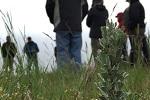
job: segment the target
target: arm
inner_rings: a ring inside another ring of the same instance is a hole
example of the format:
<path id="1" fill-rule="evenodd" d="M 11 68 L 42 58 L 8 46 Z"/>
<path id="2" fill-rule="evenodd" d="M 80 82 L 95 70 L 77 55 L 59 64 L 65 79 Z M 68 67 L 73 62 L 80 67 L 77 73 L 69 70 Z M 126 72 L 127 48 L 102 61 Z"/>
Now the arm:
<path id="1" fill-rule="evenodd" d="M 36 50 L 36 52 L 39 52 L 39 49 L 37 44 L 35 44 Z"/>
<path id="2" fill-rule="evenodd" d="M 26 53 L 26 43 L 23 49 L 23 53 Z"/>
<path id="3" fill-rule="evenodd" d="M 47 0 L 46 5 L 46 11 L 47 15 L 49 18 L 51 23 L 54 24 L 54 12 L 55 4 L 54 0 Z"/>
<path id="4" fill-rule="evenodd" d="M 91 11 L 89 11 L 87 18 L 86 23 L 88 27 L 91 27 L 92 23 L 92 18 Z"/>
<path id="5" fill-rule="evenodd" d="M 1 53 L 3 58 L 7 55 L 6 54 L 5 44 L 3 44 L 1 49 Z"/>
<path id="6" fill-rule="evenodd" d="M 106 17 L 105 15 L 106 19 L 107 20 L 109 16 L 109 14 L 107 8 L 106 10 Z"/>
<path id="7" fill-rule="evenodd" d="M 15 56 L 17 52 L 17 49 L 14 43 L 12 43 L 13 49 L 12 47 L 13 53 L 14 57 Z"/>
<path id="8" fill-rule="evenodd" d="M 138 21 L 139 23 L 143 23 L 145 19 L 145 11 L 143 6 L 141 4 L 139 8 L 141 8 L 139 10 L 139 14 Z"/>
<path id="9" fill-rule="evenodd" d="M 82 10 L 82 21 L 84 19 L 88 12 L 88 5 L 87 0 L 81 0 Z"/>

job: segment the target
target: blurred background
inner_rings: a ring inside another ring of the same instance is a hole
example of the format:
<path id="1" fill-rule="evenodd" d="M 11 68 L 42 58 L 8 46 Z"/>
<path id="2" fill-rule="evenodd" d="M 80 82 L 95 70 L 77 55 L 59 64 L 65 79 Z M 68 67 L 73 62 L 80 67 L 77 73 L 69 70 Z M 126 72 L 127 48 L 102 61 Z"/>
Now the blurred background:
<path id="1" fill-rule="evenodd" d="M 0 0 L 0 10 L 5 13 L 7 12 L 11 15 L 12 19 L 12 23 L 14 27 L 15 35 L 16 38 L 19 44 L 20 53 L 21 51 L 22 53 L 22 49 L 25 43 L 25 40 L 24 42 L 20 32 L 21 31 L 23 32 L 25 29 L 25 36 L 31 36 L 33 40 L 33 41 L 37 42 L 38 45 L 40 50 L 39 57 L 40 66 L 41 65 L 44 67 L 49 66 L 49 69 L 51 66 L 55 66 L 55 61 L 54 52 L 53 50 L 55 46 L 55 38 L 55 34 L 53 31 L 53 25 L 49 23 L 49 20 L 46 14 L 45 8 L 46 0 Z M 118 12 L 123 12 L 128 5 L 128 3 L 123 0 L 104 0 L 104 4 L 108 10 L 109 12 L 109 20 L 111 20 L 114 22 L 116 22 L 116 18 L 115 17 Z M 82 32 L 83 38 L 82 58 L 82 62 L 85 63 L 87 62 L 90 56 L 91 51 L 89 35 L 89 29 L 86 25 L 85 21 L 86 17 L 83 22 L 83 34 Z M 150 8 L 146 0 L 141 0 L 141 2 L 143 5 L 145 9 L 146 14 L 145 23 L 147 24 L 146 29 L 146 34 L 150 33 L 149 32 L 150 24 L 150 11 L 149 13 Z M 1 43 L 5 42 L 5 38 L 7 34 L 3 21 L 0 15 L 0 41 Z M 89 8 L 91 7 L 92 0 L 88 0 Z M 0 65 L 2 64 L 2 60 L 0 55 Z M 44 33 L 48 34 L 51 38 L 48 37 L 44 34 L 42 33 Z"/>

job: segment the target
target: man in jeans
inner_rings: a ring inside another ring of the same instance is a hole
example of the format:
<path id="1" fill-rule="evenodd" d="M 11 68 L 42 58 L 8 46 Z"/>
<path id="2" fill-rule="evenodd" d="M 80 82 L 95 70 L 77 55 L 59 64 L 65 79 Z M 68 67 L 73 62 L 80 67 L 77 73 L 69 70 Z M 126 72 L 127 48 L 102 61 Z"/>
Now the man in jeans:
<path id="1" fill-rule="evenodd" d="M 46 11 L 51 23 L 54 25 L 54 32 L 56 32 L 56 36 L 57 56 L 57 63 L 59 67 L 70 63 L 70 61 L 74 61 L 77 64 L 81 64 L 81 56 L 82 38 L 81 34 L 82 30 L 81 23 L 84 18 L 88 12 L 88 5 L 86 0 L 47 0 L 46 5 Z"/>

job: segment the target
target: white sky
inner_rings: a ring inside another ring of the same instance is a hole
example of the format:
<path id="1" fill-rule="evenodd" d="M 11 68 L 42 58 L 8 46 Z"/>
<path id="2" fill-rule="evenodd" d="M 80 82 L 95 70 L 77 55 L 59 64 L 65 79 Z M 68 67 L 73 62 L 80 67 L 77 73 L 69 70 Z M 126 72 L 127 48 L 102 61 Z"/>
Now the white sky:
<path id="1" fill-rule="evenodd" d="M 49 20 L 46 14 L 45 7 L 46 0 L 0 0 L 0 10 L 2 10 L 4 12 L 8 11 L 12 15 L 13 25 L 15 29 L 16 35 L 19 35 L 19 29 L 23 31 L 24 26 L 25 26 L 26 34 L 32 36 L 35 41 L 39 44 L 39 48 L 43 50 L 41 50 L 42 53 L 40 54 L 46 58 L 43 60 L 47 59 L 47 62 L 50 58 L 51 60 L 51 57 L 45 57 L 48 55 L 53 52 L 51 47 L 52 47 L 53 42 L 52 44 L 46 36 L 44 36 L 42 32 L 48 33 L 48 34 L 54 38 L 55 38 L 55 33 L 53 33 L 53 24 L 52 26 L 49 22 Z M 114 22 L 115 21 L 115 17 L 114 17 L 117 13 L 121 11 L 123 12 L 124 10 L 128 5 L 129 4 L 124 1 L 126 0 L 104 0 L 104 3 L 109 12 L 109 16 L 112 12 L 112 10 L 116 3 L 118 3 L 118 4 L 114 12 L 110 18 L 111 20 L 112 18 Z M 83 26 L 83 39 L 84 43 L 82 44 L 86 43 L 90 44 L 89 34 L 89 28 L 86 27 L 85 20 L 84 19 Z M 149 25 L 147 26 L 150 26 L 150 8 L 149 3 L 145 2 L 148 0 L 141 0 L 146 12 L 146 17 L 145 22 L 148 22 Z M 0 41 L 4 42 L 5 40 L 6 33 L 3 22 L 1 19 L 1 15 L 0 17 Z M 46 43 L 52 52 L 46 51 L 45 50 L 43 47 L 43 43 Z M 92 0 L 88 0 L 89 6 L 90 8 Z M 84 45 L 83 50 L 83 51 L 86 50 Z"/>
<path id="2" fill-rule="evenodd" d="M 45 11 L 45 6 L 46 0 L 0 0 L 0 9 L 5 12 L 6 11 L 11 12 L 13 20 L 13 25 L 14 25 L 16 29 L 17 27 L 16 31 L 18 28 L 22 29 L 24 25 L 25 25 L 27 33 L 34 33 L 34 34 L 43 32 L 50 33 L 52 32 L 53 28 L 53 27 L 49 22 L 48 18 Z M 115 16 L 117 12 L 122 11 L 128 6 L 128 3 L 125 2 L 125 0 L 104 0 L 106 6 L 109 11 L 109 14 L 113 13 L 112 12 L 112 10 L 116 3 L 118 3 L 117 7 L 116 7 L 115 11 L 112 16 L 109 17 L 114 20 L 114 16 Z M 150 8 L 146 0 L 141 0 L 145 8 L 146 12 L 146 23 L 149 19 L 150 21 L 150 11 L 149 13 Z M 1 21 L 0 23 L 0 27 L 1 25 L 0 32 L 0 33 L 4 31 L 2 27 L 3 25 Z M 83 24 L 83 32 L 87 30 L 86 28 L 87 28 L 85 24 Z M 92 0 L 88 0 L 90 6 Z"/>

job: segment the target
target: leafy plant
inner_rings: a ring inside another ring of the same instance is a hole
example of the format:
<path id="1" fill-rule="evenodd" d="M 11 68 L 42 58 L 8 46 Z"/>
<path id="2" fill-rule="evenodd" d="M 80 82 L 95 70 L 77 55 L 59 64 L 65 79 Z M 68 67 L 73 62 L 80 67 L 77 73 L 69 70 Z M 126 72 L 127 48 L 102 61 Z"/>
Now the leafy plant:
<path id="1" fill-rule="evenodd" d="M 101 68 L 99 75 L 98 73 L 99 81 L 97 84 L 99 91 L 99 99 L 104 100 L 125 100 L 127 97 L 127 91 L 126 93 L 123 89 L 124 84 L 124 80 L 125 80 L 128 74 L 127 73 L 120 70 L 121 64 L 123 61 L 121 57 L 122 55 L 122 50 L 123 42 L 125 41 L 124 34 L 121 30 L 115 28 L 115 26 L 112 22 L 108 22 L 107 25 L 107 27 L 105 27 L 101 30 L 103 30 L 103 37 L 101 41 L 102 49 L 99 53 L 97 59 Z"/>

